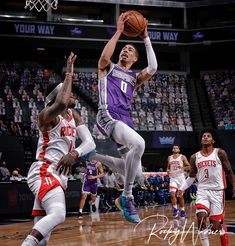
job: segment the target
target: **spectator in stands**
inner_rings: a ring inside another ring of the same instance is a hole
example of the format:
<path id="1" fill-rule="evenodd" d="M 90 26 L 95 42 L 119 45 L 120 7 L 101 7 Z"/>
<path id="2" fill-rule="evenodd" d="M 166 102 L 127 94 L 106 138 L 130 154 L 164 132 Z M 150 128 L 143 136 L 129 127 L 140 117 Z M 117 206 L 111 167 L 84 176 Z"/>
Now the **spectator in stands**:
<path id="1" fill-rule="evenodd" d="M 23 177 L 18 170 L 20 169 L 18 168 L 15 169 L 15 171 L 14 169 L 10 178 L 10 181 L 21 181 Z"/>
<path id="2" fill-rule="evenodd" d="M 10 179 L 11 174 L 10 173 L 9 169 L 7 167 L 7 163 L 4 159 L 1 163 L 0 169 L 1 177 L 1 181 L 9 181 Z"/>
<path id="3" fill-rule="evenodd" d="M 3 107 L 0 103 L 0 115 L 5 115 L 6 114 L 5 107 Z"/>
<path id="4" fill-rule="evenodd" d="M 104 200 L 106 205 L 111 208 L 112 207 L 114 206 L 114 201 L 117 196 L 117 189 L 120 189 L 120 184 L 119 184 L 115 174 L 113 172 L 111 168 L 108 168 L 103 179 L 105 190 L 105 196 Z M 123 182 L 124 180 L 120 181 Z"/>
<path id="5" fill-rule="evenodd" d="M 5 107 L 5 103 L 3 99 L 1 97 L 0 99 L 0 107 L 1 105 L 4 109 Z"/>
<path id="6" fill-rule="evenodd" d="M 75 169 L 75 171 L 73 175 L 73 179 L 78 180 L 80 179 L 81 181 L 82 176 L 81 175 L 80 168 L 78 165 Z"/>
<path id="7" fill-rule="evenodd" d="M 223 120 L 220 120 L 218 126 L 217 125 L 218 130 L 225 130 L 225 125 Z"/>
<path id="8" fill-rule="evenodd" d="M 2 119 L 0 119 L 0 135 L 9 135 L 9 131 L 6 125 Z"/>
<path id="9" fill-rule="evenodd" d="M 227 124 L 225 126 L 225 130 L 232 130 L 233 129 L 233 125 L 231 121 L 232 120 L 228 120 Z"/>
<path id="10" fill-rule="evenodd" d="M 12 121 L 11 120 L 9 127 L 9 128 L 11 135 L 16 135 L 17 129 L 17 128 L 16 124 Z"/>

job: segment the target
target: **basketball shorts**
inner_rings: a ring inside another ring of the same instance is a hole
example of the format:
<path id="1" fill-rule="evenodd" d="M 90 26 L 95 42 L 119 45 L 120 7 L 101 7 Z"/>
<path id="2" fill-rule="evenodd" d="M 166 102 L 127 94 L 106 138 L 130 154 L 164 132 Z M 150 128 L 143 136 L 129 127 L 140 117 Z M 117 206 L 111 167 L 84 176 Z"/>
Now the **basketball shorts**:
<path id="1" fill-rule="evenodd" d="M 102 109 L 98 111 L 97 118 L 97 126 L 99 130 L 100 130 L 102 134 L 110 138 L 114 127 L 115 122 L 119 120 L 120 121 L 121 121 L 133 129 L 134 127 L 134 125 L 132 119 L 131 119 L 129 111 L 122 110 L 117 108 L 115 112 L 111 110 Z"/>
<path id="2" fill-rule="evenodd" d="M 51 164 L 52 163 L 39 161 L 33 163 L 28 173 L 27 182 L 30 189 L 40 202 L 47 192 L 57 187 L 57 186 L 61 186 L 64 190 L 67 188 L 67 182 L 68 178 L 62 175 L 58 176 L 49 172 L 44 172 L 40 171 L 45 167 L 46 171 Z"/>
<path id="3" fill-rule="evenodd" d="M 82 193 L 85 193 L 95 195 L 97 194 L 97 188 L 98 190 L 97 181 L 96 183 L 92 183 L 89 181 L 85 180 L 83 183 L 82 188 Z"/>
<path id="4" fill-rule="evenodd" d="M 224 190 L 204 190 L 200 189 L 197 191 L 196 202 L 196 213 L 200 212 L 203 208 L 208 214 L 210 218 L 210 219 L 218 221 L 223 220 L 224 216 L 224 200 L 225 202 Z"/>
<path id="5" fill-rule="evenodd" d="M 58 187 L 52 189 L 48 192 L 46 196 L 44 196 L 44 199 L 51 199 L 51 205 L 53 202 L 53 196 L 57 196 L 57 200 L 58 198 L 58 194 L 61 193 L 61 197 L 60 202 L 64 204 L 65 205 L 64 193 L 63 189 L 59 186 L 56 186 Z M 42 201 L 38 199 L 38 196 L 35 196 L 34 203 L 32 211 L 32 216 L 45 216 L 46 214 L 45 210 L 42 206 Z M 58 203 L 58 200 L 54 201 L 57 203 Z"/>
<path id="6" fill-rule="evenodd" d="M 170 181 L 169 188 L 170 192 L 175 192 L 180 188 L 182 184 L 185 180 L 185 176 L 184 175 L 180 175 L 182 176 L 171 178 L 170 177 Z"/>

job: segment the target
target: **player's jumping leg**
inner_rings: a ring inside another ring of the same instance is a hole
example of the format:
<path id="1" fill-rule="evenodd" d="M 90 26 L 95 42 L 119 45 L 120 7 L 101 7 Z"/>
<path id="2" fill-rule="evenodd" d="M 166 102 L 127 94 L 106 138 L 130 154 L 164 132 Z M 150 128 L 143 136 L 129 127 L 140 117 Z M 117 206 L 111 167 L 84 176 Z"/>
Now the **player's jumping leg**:
<path id="1" fill-rule="evenodd" d="M 95 160 L 99 161 L 103 164 L 107 166 L 113 170 L 113 171 L 125 176 L 125 163 L 124 159 L 120 158 L 113 157 L 108 155 L 104 155 L 97 153 L 92 156 L 92 158 Z M 138 165 L 138 169 L 136 175 L 135 180 L 141 187 L 145 187 L 145 178 L 140 165 Z"/>
<path id="2" fill-rule="evenodd" d="M 145 146 L 145 143 L 143 139 L 139 134 L 122 122 L 118 121 L 115 125 L 113 132 L 113 137 L 116 142 L 122 145 L 127 146 L 129 150 L 125 157 L 125 173 L 124 190 L 122 196 L 116 199 L 115 203 L 118 207 L 122 209 L 124 217 L 129 221 L 135 223 L 139 223 L 140 219 L 137 213 L 134 203 L 134 199 L 132 194 L 132 190 L 137 171 L 141 166 L 141 158 L 143 154 Z"/>

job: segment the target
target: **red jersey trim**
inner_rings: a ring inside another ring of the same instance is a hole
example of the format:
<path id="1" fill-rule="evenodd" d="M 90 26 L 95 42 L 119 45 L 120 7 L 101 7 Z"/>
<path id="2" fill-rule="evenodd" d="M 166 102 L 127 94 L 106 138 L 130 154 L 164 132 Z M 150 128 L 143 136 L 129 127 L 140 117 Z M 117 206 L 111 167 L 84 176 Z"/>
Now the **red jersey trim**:
<path id="1" fill-rule="evenodd" d="M 204 205 L 199 203 L 195 205 L 197 209 L 204 209 L 209 213 L 210 213 L 210 209 Z"/>
<path id="2" fill-rule="evenodd" d="M 223 221 L 224 219 L 224 210 L 221 214 L 217 215 L 213 215 L 209 216 L 209 218 L 216 221 L 221 221 L 219 220 Z"/>
<path id="3" fill-rule="evenodd" d="M 43 159 L 44 159 L 46 152 L 46 150 L 48 146 L 49 140 L 49 136 L 48 132 L 44 132 L 43 134 L 42 132 L 43 138 L 43 142 L 42 151 L 39 155 L 40 158 Z"/>
<path id="4" fill-rule="evenodd" d="M 43 210 L 38 210 L 34 209 L 36 210 L 33 209 L 31 215 L 34 216 L 45 216 L 46 214 L 47 213 Z"/>
<path id="5" fill-rule="evenodd" d="M 48 161 L 43 163 L 40 169 L 41 183 L 41 185 L 38 194 L 38 200 L 41 201 L 47 192 L 52 189 L 58 186 L 61 186 L 63 188 L 59 181 L 50 173 L 47 172 L 47 170 L 51 164 L 52 163 Z"/>
<path id="6" fill-rule="evenodd" d="M 213 153 L 214 149 L 213 147 L 212 150 L 212 151 L 207 154 L 203 153 L 201 149 L 200 152 L 200 154 L 205 157 L 207 157 L 211 155 Z"/>

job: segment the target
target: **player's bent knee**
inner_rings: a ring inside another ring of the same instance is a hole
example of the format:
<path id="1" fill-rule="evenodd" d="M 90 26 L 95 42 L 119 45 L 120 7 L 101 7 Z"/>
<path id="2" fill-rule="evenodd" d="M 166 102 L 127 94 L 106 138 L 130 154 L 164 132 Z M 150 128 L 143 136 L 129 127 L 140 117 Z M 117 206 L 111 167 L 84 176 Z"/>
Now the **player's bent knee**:
<path id="1" fill-rule="evenodd" d="M 65 210 L 64 210 L 60 208 L 55 208 L 53 212 L 53 214 L 51 214 L 51 217 L 55 224 L 56 225 L 60 224 L 64 222 L 66 217 L 66 213 Z"/>
<path id="2" fill-rule="evenodd" d="M 135 143 L 133 147 L 135 148 L 136 153 L 140 154 L 142 156 L 143 153 L 145 148 L 145 142 L 143 138 L 142 137 L 138 139 Z"/>
<path id="3" fill-rule="evenodd" d="M 63 213 L 57 214 L 56 215 L 59 225 L 60 224 L 64 222 L 66 217 L 66 214 L 63 210 Z"/>

